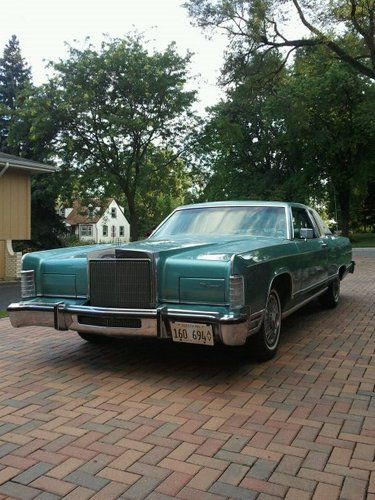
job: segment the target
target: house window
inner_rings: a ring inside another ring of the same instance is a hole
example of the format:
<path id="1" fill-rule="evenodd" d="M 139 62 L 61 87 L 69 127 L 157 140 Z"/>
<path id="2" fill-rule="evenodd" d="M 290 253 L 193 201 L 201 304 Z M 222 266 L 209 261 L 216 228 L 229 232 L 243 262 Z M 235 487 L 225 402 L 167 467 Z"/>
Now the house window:
<path id="1" fill-rule="evenodd" d="M 117 218 L 117 211 L 116 207 L 112 207 L 111 210 L 111 217 L 113 218 Z"/>
<path id="2" fill-rule="evenodd" d="M 80 235 L 86 237 L 92 237 L 93 231 L 92 225 L 81 225 L 80 228 Z"/>
<path id="3" fill-rule="evenodd" d="M 107 225 L 103 225 L 102 228 L 102 233 L 103 237 L 107 237 L 108 235 L 108 227 Z"/>
<path id="4" fill-rule="evenodd" d="M 119 229 L 119 236 L 122 237 L 124 236 L 124 226 L 120 226 Z"/>
<path id="5" fill-rule="evenodd" d="M 112 238 L 115 238 L 116 236 L 116 226 L 112 225 L 111 230 L 111 234 Z"/>

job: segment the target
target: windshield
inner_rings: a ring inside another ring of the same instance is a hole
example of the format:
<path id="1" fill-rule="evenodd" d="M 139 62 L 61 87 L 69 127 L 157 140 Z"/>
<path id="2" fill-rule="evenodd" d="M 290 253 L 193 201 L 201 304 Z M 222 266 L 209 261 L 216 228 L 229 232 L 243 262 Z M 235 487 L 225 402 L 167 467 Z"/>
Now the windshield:
<path id="1" fill-rule="evenodd" d="M 239 235 L 262 236 L 286 238 L 287 234 L 285 208 L 281 207 L 259 206 L 244 206 L 240 207 L 213 207 L 184 209 L 178 210 L 152 235 L 152 238 L 167 238 L 179 236 L 196 235 Z"/>

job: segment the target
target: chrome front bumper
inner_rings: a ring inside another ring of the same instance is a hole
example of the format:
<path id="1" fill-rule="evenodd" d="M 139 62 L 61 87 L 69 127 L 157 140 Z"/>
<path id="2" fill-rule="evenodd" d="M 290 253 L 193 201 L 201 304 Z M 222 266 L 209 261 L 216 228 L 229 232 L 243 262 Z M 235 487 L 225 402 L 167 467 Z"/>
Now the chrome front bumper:
<path id="1" fill-rule="evenodd" d="M 231 346 L 244 344 L 249 334 L 254 332 L 250 328 L 247 315 L 232 316 L 214 312 L 173 308 L 163 306 L 156 309 L 118 309 L 94 307 L 82 305 L 68 305 L 62 302 L 54 304 L 33 304 L 20 302 L 11 304 L 7 309 L 11 323 L 13 327 L 35 326 L 53 327 L 57 330 L 72 330 L 82 333 L 121 337 L 131 336 L 150 337 L 165 339 L 171 338 L 170 321 L 176 320 L 186 322 L 212 324 L 215 340 Z M 128 320 L 138 322 L 137 327 L 120 325 L 122 321 L 125 325 Z M 98 320 L 108 320 L 108 326 L 93 324 Z M 114 322 L 121 326 L 112 326 Z"/>

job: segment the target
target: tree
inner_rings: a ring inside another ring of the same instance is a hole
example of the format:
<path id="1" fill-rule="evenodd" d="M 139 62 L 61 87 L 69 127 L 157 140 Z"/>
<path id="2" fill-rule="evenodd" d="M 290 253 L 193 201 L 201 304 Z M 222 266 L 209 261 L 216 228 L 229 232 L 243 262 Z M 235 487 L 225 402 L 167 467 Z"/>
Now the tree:
<path id="1" fill-rule="evenodd" d="M 142 168 L 143 175 L 139 178 L 139 185 L 135 201 L 139 222 L 139 237 L 148 236 L 174 208 L 185 203 L 188 197 L 192 182 L 191 174 L 182 158 L 178 158 L 170 151 L 165 151 L 160 148 L 150 147 L 147 157 L 147 161 Z M 101 185 L 100 198 L 114 197 L 124 209 L 127 219 L 129 215 L 124 194 L 119 185 L 112 183 L 106 183 Z M 93 192 L 89 191 L 84 192 L 83 186 L 87 181 L 86 177 L 82 183 L 80 178 L 77 183 L 71 182 L 71 193 L 62 192 L 61 198 L 65 199 L 70 198 L 74 199 L 78 197 L 82 200 L 85 206 L 92 202 Z"/>
<path id="2" fill-rule="evenodd" d="M 284 90 L 283 95 L 279 95 L 280 108 L 275 113 L 281 112 L 286 118 L 290 135 L 302 145 L 303 166 L 308 176 L 316 179 L 321 187 L 321 191 L 326 190 L 331 201 L 335 200 L 340 210 L 340 226 L 344 235 L 348 236 L 355 203 L 363 202 L 366 197 L 368 184 L 375 176 L 375 120 L 375 85 L 370 81 L 357 74 L 352 68 L 341 61 L 330 57 L 320 48 L 304 49 L 298 53 L 290 79 Z"/>
<path id="3" fill-rule="evenodd" d="M 14 151 L 19 148 L 21 155 L 40 162 L 46 161 L 50 161 L 52 157 L 56 155 L 58 150 L 58 143 L 57 138 L 61 129 L 65 114 L 58 105 L 56 97 L 56 88 L 51 84 L 47 84 L 39 87 L 28 85 L 19 93 L 18 100 L 20 104 L 14 112 L 14 117 L 10 125 L 7 141 L 10 148 Z"/>
<path id="4" fill-rule="evenodd" d="M 64 163 L 74 169 L 80 186 L 96 193 L 109 192 L 112 186 L 118 186 L 123 194 L 131 228 L 131 239 L 138 239 L 140 231 L 140 215 L 137 204 L 142 182 L 148 177 L 155 151 L 161 148 L 165 153 L 165 164 L 152 165 L 161 169 L 174 163 L 186 148 L 186 132 L 193 127 L 193 116 L 191 106 L 195 99 L 195 91 L 185 91 L 190 53 L 184 57 L 178 55 L 172 43 L 164 52 L 149 52 L 142 37 L 135 35 L 122 40 L 111 40 L 103 43 L 99 51 L 90 46 L 84 50 L 70 49 L 69 58 L 54 65 L 56 75 L 44 91 L 53 89 L 53 101 L 61 114 L 60 124 L 61 128 L 58 136 L 59 152 Z"/>
<path id="5" fill-rule="evenodd" d="M 220 28 L 228 34 L 231 46 L 228 56 L 246 60 L 256 53 L 266 54 L 271 50 L 285 49 L 284 59 L 278 69 L 284 65 L 292 52 L 301 47 L 311 47 L 322 46 L 351 67 L 354 71 L 371 79 L 375 79 L 375 0 L 188 0 L 185 5 L 188 9 L 189 13 L 196 21 L 198 25 L 204 28 Z M 296 38 L 288 34 L 287 26 L 290 19 L 296 17 L 309 36 Z M 344 33 L 353 37 L 349 45 L 346 38 L 339 38 Z"/>
<path id="6" fill-rule="evenodd" d="M 59 131 L 62 116 L 57 108 L 54 100 L 55 94 L 52 88 L 35 87 L 29 83 L 17 91 L 14 109 L 7 136 L 7 150 L 36 161 L 53 163 L 56 155 L 56 144 L 55 140 Z M 42 250 L 61 246 L 61 238 L 65 232 L 65 227 L 55 209 L 56 199 L 65 190 L 70 193 L 69 186 L 73 180 L 69 177 L 70 172 L 60 168 L 59 171 L 51 175 L 36 175 L 31 178 L 31 217 L 32 221 L 31 234 L 31 241 L 14 242 L 14 248 L 21 250 Z"/>
<path id="7" fill-rule="evenodd" d="M 0 150 L 10 153 L 17 154 L 21 153 L 17 145 L 10 146 L 8 143 L 8 135 L 16 112 L 22 105 L 20 95 L 25 88 L 30 85 L 31 74 L 30 69 L 22 57 L 18 39 L 14 34 L 5 47 L 3 56 L 0 60 Z"/>
<path id="8" fill-rule="evenodd" d="M 52 152 L 50 140 L 56 133 L 56 127 L 42 126 L 46 100 L 37 99 L 39 90 L 31 85 L 31 70 L 22 57 L 18 39 L 14 34 L 5 47 L 3 56 L 0 60 L 0 150 L 42 162 L 48 160 Z M 55 211 L 55 200 L 61 181 L 54 175 L 52 179 L 45 176 L 33 176 L 31 187 L 31 201 L 32 227 L 31 242 L 15 242 L 15 248 L 31 248 L 37 250 L 60 246 L 60 236 L 64 231 L 64 226 Z M 47 116 L 54 116 L 49 112 Z"/>
<path id="9" fill-rule="evenodd" d="M 284 67 L 266 88 L 262 83 L 271 68 L 278 64 L 281 59 L 275 52 L 263 58 L 255 55 L 248 65 L 236 68 L 235 77 L 235 84 L 228 88 L 225 100 L 210 109 L 207 121 L 197 141 L 196 153 L 201 182 L 204 187 L 199 197 L 203 199 L 268 199 L 291 200 L 303 202 L 308 201 L 311 190 L 306 190 L 306 174 L 301 167 L 301 146 L 295 137 L 292 143 L 286 129 L 285 116 L 275 116 L 275 108 L 279 95 L 290 76 Z"/>
<path id="10" fill-rule="evenodd" d="M 293 66 L 279 72 L 266 88 L 261 83 L 271 68 L 279 62 L 271 52 L 265 56 L 255 55 L 247 66 L 236 67 L 235 83 L 227 89 L 227 99 L 211 109 L 208 120 L 198 143 L 199 168 L 205 173 L 205 187 L 202 193 L 202 199 L 243 198 L 291 200 L 309 204 L 313 200 L 328 207 L 332 216 L 336 215 L 333 207 L 337 204 L 340 226 L 344 234 L 348 234 L 354 208 L 364 203 L 369 182 L 375 177 L 374 159 L 375 155 L 375 85 L 341 61 L 330 57 L 322 47 L 299 49 Z"/>
<path id="11" fill-rule="evenodd" d="M 138 209 L 140 224 L 140 235 L 147 235 L 158 226 L 161 221 L 171 213 L 176 207 L 185 203 L 188 191 L 192 184 L 191 176 L 186 167 L 183 159 L 177 157 L 170 151 L 164 151 L 159 148 L 154 148 L 150 150 L 148 157 L 148 164 L 145 165 L 145 170 L 148 174 L 141 177 L 136 202 Z"/>

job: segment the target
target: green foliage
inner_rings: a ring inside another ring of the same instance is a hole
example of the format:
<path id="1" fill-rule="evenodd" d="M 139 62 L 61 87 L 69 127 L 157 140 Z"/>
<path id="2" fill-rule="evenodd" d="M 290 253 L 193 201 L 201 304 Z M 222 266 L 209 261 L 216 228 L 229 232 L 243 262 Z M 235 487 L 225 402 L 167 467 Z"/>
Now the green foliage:
<path id="1" fill-rule="evenodd" d="M 15 114 L 22 105 L 22 100 L 21 95 L 22 91 L 30 85 L 31 72 L 29 68 L 22 57 L 17 37 L 13 35 L 5 47 L 3 56 L 0 60 L 0 151 L 16 154 L 20 154 L 20 148 L 15 143 L 12 148 L 8 142 L 9 131 L 15 118 Z"/>
<path id="2" fill-rule="evenodd" d="M 58 136 L 59 152 L 65 165 L 75 172 L 78 189 L 92 195 L 100 193 L 114 196 L 116 192 L 121 192 L 130 221 L 132 239 L 137 239 L 140 232 L 141 209 L 137 204 L 138 200 L 143 199 L 142 184 L 156 180 L 155 173 L 150 176 L 150 168 L 157 169 L 164 175 L 165 167 L 175 163 L 186 148 L 186 134 L 193 126 L 193 117 L 190 108 L 195 98 L 195 92 L 184 90 L 188 75 L 187 71 L 190 55 L 183 57 L 178 55 L 172 43 L 165 51 L 150 53 L 145 46 L 145 41 L 139 36 L 130 36 L 123 40 L 112 40 L 103 43 L 100 51 L 90 47 L 81 51 L 71 47 L 69 59 L 55 64 L 56 76 L 45 89 L 54 94 L 52 101 L 60 114 L 60 130 Z M 157 185 L 161 179 L 160 174 L 153 193 L 158 191 Z M 164 154 L 166 158 L 165 165 L 160 161 Z M 157 163 L 152 161 L 158 156 Z M 160 151 L 159 156 L 154 153 Z"/>
<path id="3" fill-rule="evenodd" d="M 59 190 L 59 186 L 61 179 L 57 173 L 55 178 L 51 178 L 56 174 L 50 174 L 44 175 L 33 176 L 32 183 L 32 231 L 31 229 L 32 244 L 35 249 L 47 249 L 62 246 L 61 239 L 66 232 L 65 227 L 55 209 L 56 195 Z"/>
<path id="4" fill-rule="evenodd" d="M 318 47 L 308 51 L 304 50 L 298 53 L 289 82 L 284 92 L 284 97 L 288 102 L 289 113 L 293 116 L 291 133 L 300 142 L 304 168 L 311 179 L 315 179 L 321 192 L 324 185 L 331 205 L 336 201 L 339 207 L 339 222 L 344 234 L 348 234 L 352 208 L 356 201 L 365 198 L 368 180 L 374 178 L 375 130 L 375 85 L 357 74 L 353 69 L 340 61 L 329 57 L 325 51 Z"/>
<path id="5" fill-rule="evenodd" d="M 187 135 L 195 124 L 190 108 L 195 99 L 195 92 L 184 89 L 188 76 L 189 53 L 183 57 L 178 55 L 172 43 L 164 52 L 149 52 L 142 36 L 134 35 L 122 40 L 108 40 L 97 50 L 90 46 L 81 51 L 71 47 L 68 59 L 54 64 L 55 76 L 46 84 L 39 87 L 26 86 L 22 92 L 22 105 L 18 109 L 7 140 L 14 148 L 19 147 L 29 158 L 41 161 L 57 160 L 60 165 L 57 181 L 47 182 L 48 194 L 44 201 L 39 194 L 37 183 L 33 182 L 33 246 L 38 248 L 40 244 L 59 246 L 61 226 L 57 216 L 53 215 L 56 198 L 67 200 L 77 197 L 88 199 L 114 197 L 123 205 L 131 225 L 132 240 L 151 230 L 170 209 L 183 202 L 185 192 L 191 183 L 182 156 L 186 155 L 188 147 Z M 47 226 L 57 228 L 48 242 L 42 228 Z M 44 211 L 49 223 L 39 224 L 39 211 Z M 47 198 L 50 204 L 47 211 Z"/>
<path id="6" fill-rule="evenodd" d="M 21 151 L 23 156 L 38 161 L 49 161 L 58 154 L 59 145 L 57 139 L 59 133 L 63 122 L 64 115 L 58 104 L 56 97 L 56 89 L 52 82 L 38 87 L 30 85 L 23 89 L 19 97 L 20 105 L 17 110 L 9 132 L 8 143 L 10 147 L 14 150 L 18 147 Z"/>
<path id="7" fill-rule="evenodd" d="M 54 113 L 45 112 L 46 101 L 42 99 L 38 89 L 32 86 L 30 69 L 22 57 L 17 37 L 13 35 L 4 50 L 4 54 L 0 61 L 0 150 L 42 162 L 47 160 L 52 151 L 50 142 L 56 133 L 56 126 L 52 127 Z M 31 208 L 32 230 L 31 241 L 16 242 L 14 246 L 17 250 L 31 249 L 36 250 L 60 246 L 60 236 L 64 231 L 64 226 L 55 211 L 55 200 L 60 189 L 61 179 L 55 176 L 33 176 L 31 186 Z M 41 128 L 40 123 L 47 115 L 49 121 Z M 34 133 L 36 126 L 39 133 Z"/>
<path id="8" fill-rule="evenodd" d="M 73 247 L 86 246 L 95 244 L 95 241 L 86 240 L 86 241 L 79 240 L 79 238 L 75 235 L 69 235 L 62 238 L 63 246 L 66 247 Z"/>
<path id="9" fill-rule="evenodd" d="M 200 195 L 202 199 L 276 199 L 297 201 L 307 203 L 317 199 L 317 204 L 326 204 L 333 217 L 336 203 L 339 209 L 340 226 L 347 235 L 354 204 L 365 197 L 368 181 L 374 177 L 375 121 L 375 86 L 338 59 L 331 58 L 323 48 L 300 49 L 292 67 L 281 71 L 266 85 L 261 86 L 272 67 L 277 67 L 281 60 L 273 53 L 266 56 L 256 56 L 245 66 L 233 64 L 230 72 L 233 83 L 227 93 L 227 99 L 210 110 L 209 118 L 198 139 L 197 154 L 200 160 L 197 166 L 205 186 Z"/>
<path id="10" fill-rule="evenodd" d="M 49 249 L 63 246 L 63 238 L 66 233 L 65 227 L 61 219 L 55 210 L 55 204 L 57 195 L 62 180 L 58 172 L 55 174 L 46 174 L 32 176 L 31 216 L 31 241 L 20 241 L 14 242 L 14 247 L 16 251 L 33 251 Z"/>
<path id="11" fill-rule="evenodd" d="M 191 179 L 184 162 L 181 158 L 175 158 L 175 155 L 170 151 L 164 151 L 156 148 L 149 153 L 148 161 L 144 167 L 145 174 L 140 180 L 139 191 L 136 199 L 136 203 L 140 221 L 139 230 L 139 234 L 143 236 L 148 234 L 176 207 L 185 203 L 187 190 L 191 187 Z"/>
<path id="12" fill-rule="evenodd" d="M 357 98 L 366 83 L 358 75 L 375 79 L 375 41 L 374 32 L 375 2 L 371 0 L 188 0 L 185 5 L 198 25 L 209 30 L 221 29 L 228 34 L 229 45 L 221 80 L 222 84 L 232 89 L 229 101 L 221 105 L 220 120 L 213 118 L 216 124 L 226 115 L 226 130 L 237 128 L 236 136 L 226 152 L 222 150 L 218 160 L 227 167 L 215 170 L 204 192 L 208 196 L 251 196 L 292 198 L 301 201 L 312 196 L 324 198 L 322 181 L 330 182 L 329 190 L 338 195 L 346 233 L 352 198 L 363 198 L 369 171 L 374 166 L 370 159 L 373 153 L 372 118 L 373 101 L 367 88 L 364 92 L 368 98 L 356 99 L 354 86 L 358 84 Z M 299 79 L 288 83 L 284 89 L 273 82 L 274 96 L 267 95 L 268 83 L 283 73 L 291 54 L 302 49 L 317 49 L 314 68 L 319 60 L 325 61 L 318 76 L 321 83 L 314 87 L 313 74 L 300 74 Z M 252 126 L 254 115 L 261 118 L 261 141 L 252 145 L 245 126 L 247 114 Z M 295 38 L 289 35 L 288 22 L 298 19 L 308 33 L 307 37 Z M 239 167 L 240 150 L 254 163 L 255 155 L 260 162 L 254 170 L 254 165 Z M 263 80 L 263 85 L 256 98 L 241 99 L 239 92 L 250 87 L 249 97 Z M 329 61 L 336 61 L 335 69 L 330 68 L 330 81 L 322 76 Z M 271 49 L 278 54 L 273 65 L 268 63 Z M 244 182 L 230 180 L 231 168 Z M 338 101 L 349 92 L 350 96 L 344 111 L 344 104 Z M 237 107 L 239 111 L 233 122 L 230 109 Z M 354 164 L 360 161 L 359 172 L 354 176 Z M 268 70 L 256 72 L 260 62 Z M 358 110 L 361 105 L 368 106 L 369 112 Z M 264 139 L 268 141 L 264 151 L 260 150 Z M 310 107 L 306 105 L 306 95 L 310 100 Z M 345 85 L 340 79 L 343 73 Z M 352 110 L 355 116 L 348 118 Z M 333 205 L 331 194 L 328 201 Z"/>
<path id="13" fill-rule="evenodd" d="M 301 47 L 322 47 L 348 65 L 359 74 L 375 80 L 375 39 L 374 35 L 375 1 L 371 0 L 188 0 L 185 4 L 189 13 L 199 26 L 208 29 L 218 29 L 226 31 L 230 44 L 229 57 L 246 63 L 255 54 L 268 54 L 270 50 L 285 48 L 284 63 L 292 52 Z M 294 37 L 290 35 L 290 22 L 292 18 L 294 22 L 298 19 L 302 28 L 309 33 L 308 37 Z M 352 35 L 352 40 L 349 44 L 340 37 L 344 29 L 345 35 Z"/>
<path id="14" fill-rule="evenodd" d="M 353 247 L 356 248 L 374 248 L 375 246 L 375 233 L 355 233 L 350 235 L 350 239 Z"/>
<path id="15" fill-rule="evenodd" d="M 209 118 L 198 141 L 198 148 L 200 161 L 198 165 L 205 187 L 201 195 L 201 199 L 289 199 L 303 202 L 307 200 L 310 193 L 303 190 L 305 174 L 297 164 L 301 152 L 296 142 L 291 143 L 285 133 L 285 116 L 275 117 L 275 108 L 281 91 L 284 87 L 288 78 L 287 70 L 283 70 L 266 86 L 261 84 L 262 80 L 272 67 L 280 63 L 280 58 L 275 54 L 269 54 L 266 59 L 254 58 L 248 66 L 236 70 L 235 76 L 236 84 L 227 92 L 227 99 L 210 110 Z"/>
<path id="16" fill-rule="evenodd" d="M 329 218 L 338 215 L 341 228 L 346 235 L 351 222 L 353 228 L 373 227 L 369 190 L 375 181 L 375 90 L 368 53 L 371 43 L 365 40 L 369 16 L 375 9 L 374 0 L 364 3 L 360 0 L 302 1 L 291 0 L 301 21 L 308 15 L 310 36 L 289 45 L 279 30 L 286 22 L 281 10 L 291 2 L 262 0 L 189 0 L 189 11 L 203 27 L 225 27 L 230 41 L 220 82 L 226 90 L 225 98 L 209 110 L 207 119 L 198 121 L 191 111 L 196 92 L 186 90 L 190 53 L 181 58 L 172 43 L 164 52 L 149 51 L 145 40 L 139 34 L 104 42 L 99 50 L 89 46 L 83 50 L 71 48 L 67 59 L 54 64 L 54 77 L 45 85 L 34 87 L 29 83 L 29 71 L 20 54 L 16 38 L 7 52 L 7 65 L 0 66 L 0 94 L 3 112 L 0 128 L 6 135 L 6 147 L 34 160 L 59 162 L 59 174 L 37 177 L 33 182 L 33 248 L 48 248 L 62 244 L 63 228 L 54 208 L 56 197 L 65 200 L 77 197 L 90 201 L 94 198 L 114 197 L 125 208 L 133 240 L 148 233 L 177 205 L 198 200 L 243 199 L 274 199 L 299 201 L 323 207 Z M 286 65 L 289 53 L 283 52 L 285 44 L 295 53 Z M 11 99 L 5 100 L 4 88 L 14 89 Z M 186 167 L 188 157 L 193 167 Z"/>

